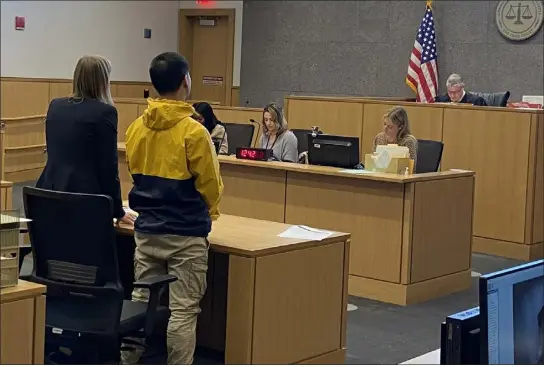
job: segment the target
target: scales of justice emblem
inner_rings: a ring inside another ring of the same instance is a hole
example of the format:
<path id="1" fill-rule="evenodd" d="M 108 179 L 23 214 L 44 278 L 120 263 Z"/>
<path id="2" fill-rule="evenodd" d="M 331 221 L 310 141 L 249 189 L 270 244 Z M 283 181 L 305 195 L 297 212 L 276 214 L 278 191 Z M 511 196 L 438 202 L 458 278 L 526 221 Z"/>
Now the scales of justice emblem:
<path id="1" fill-rule="evenodd" d="M 496 15 L 495 19 L 498 30 L 505 38 L 516 41 L 521 41 L 529 38 L 536 34 L 542 25 L 544 17 L 542 1 L 523 1 L 500 1 L 497 6 Z"/>

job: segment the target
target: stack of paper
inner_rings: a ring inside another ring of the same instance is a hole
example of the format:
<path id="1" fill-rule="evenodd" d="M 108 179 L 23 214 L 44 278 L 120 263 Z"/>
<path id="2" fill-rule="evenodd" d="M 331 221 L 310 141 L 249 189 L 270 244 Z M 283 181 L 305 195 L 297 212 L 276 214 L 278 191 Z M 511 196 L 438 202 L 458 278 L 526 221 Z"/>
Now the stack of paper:
<path id="1" fill-rule="evenodd" d="M 19 217 L 4 213 L 0 214 L 0 223 L 2 224 L 17 223 L 15 222 L 24 223 L 31 222 L 31 220 L 23 217 Z"/>
<path id="2" fill-rule="evenodd" d="M 302 225 L 291 226 L 291 227 L 285 231 L 279 234 L 278 237 L 286 238 L 307 240 L 320 241 L 332 235 L 335 232 L 321 230 Z"/>
<path id="3" fill-rule="evenodd" d="M 388 167 L 390 163 L 393 158 L 405 158 L 409 157 L 409 148 L 395 144 L 389 144 L 387 145 L 377 145 L 375 154 L 372 157 L 375 167 L 379 169 L 384 169 Z"/>

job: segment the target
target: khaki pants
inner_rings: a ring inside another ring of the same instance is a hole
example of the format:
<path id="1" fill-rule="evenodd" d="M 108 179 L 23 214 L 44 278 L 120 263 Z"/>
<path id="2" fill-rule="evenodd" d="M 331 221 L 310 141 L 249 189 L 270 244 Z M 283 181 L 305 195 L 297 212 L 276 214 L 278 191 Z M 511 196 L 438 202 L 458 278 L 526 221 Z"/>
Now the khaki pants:
<path id="1" fill-rule="evenodd" d="M 135 280 L 159 275 L 167 273 L 179 279 L 169 285 L 169 306 L 171 313 L 168 325 L 167 336 L 168 364 L 192 364 L 196 341 L 196 330 L 197 318 L 200 311 L 199 304 L 206 290 L 206 276 L 208 265 L 208 249 L 209 245 L 207 239 L 202 237 L 187 237 L 172 235 L 154 235 L 135 232 L 136 249 L 134 262 L 135 266 Z M 136 363 L 144 350 L 138 350 L 129 352 L 122 352 L 121 357 L 122 363 L 131 364 Z M 133 301 L 148 302 L 148 291 L 143 289 L 135 289 L 132 294 Z"/>

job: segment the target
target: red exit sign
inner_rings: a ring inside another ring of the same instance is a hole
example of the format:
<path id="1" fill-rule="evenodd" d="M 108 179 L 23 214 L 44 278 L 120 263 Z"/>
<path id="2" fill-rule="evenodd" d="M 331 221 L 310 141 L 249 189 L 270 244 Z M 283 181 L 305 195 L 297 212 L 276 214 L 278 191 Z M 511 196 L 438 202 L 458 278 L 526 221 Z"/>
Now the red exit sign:
<path id="1" fill-rule="evenodd" d="M 199 5 L 209 5 L 213 2 L 209 0 L 196 0 L 196 3 Z"/>

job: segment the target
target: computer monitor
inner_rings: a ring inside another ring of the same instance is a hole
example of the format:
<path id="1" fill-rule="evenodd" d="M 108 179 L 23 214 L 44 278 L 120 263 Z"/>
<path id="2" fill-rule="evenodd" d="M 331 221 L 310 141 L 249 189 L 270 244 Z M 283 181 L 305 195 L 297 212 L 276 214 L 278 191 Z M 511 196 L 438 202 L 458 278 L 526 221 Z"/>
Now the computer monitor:
<path id="1" fill-rule="evenodd" d="M 336 135 L 319 134 L 315 136 L 312 134 L 308 134 L 308 158 L 309 164 L 317 165 L 330 166 L 344 168 L 352 168 L 360 163 L 359 154 L 359 137 L 334 136 Z"/>
<path id="2" fill-rule="evenodd" d="M 482 322 L 481 337 L 481 364 L 544 364 L 544 259 L 530 263 L 482 276 L 480 280 L 479 288 L 480 310 Z"/>

